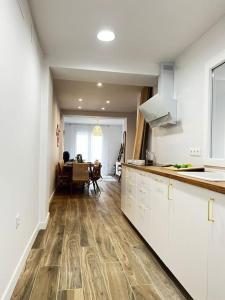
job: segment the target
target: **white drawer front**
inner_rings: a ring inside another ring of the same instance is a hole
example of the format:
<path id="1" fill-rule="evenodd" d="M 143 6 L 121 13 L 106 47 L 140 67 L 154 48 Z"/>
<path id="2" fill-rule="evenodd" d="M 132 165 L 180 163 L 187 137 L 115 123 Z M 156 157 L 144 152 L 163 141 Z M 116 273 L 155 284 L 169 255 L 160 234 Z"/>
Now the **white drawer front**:
<path id="1" fill-rule="evenodd" d="M 145 207 L 149 209 L 150 209 L 150 203 L 151 195 L 150 193 L 146 191 L 141 191 L 143 192 L 138 192 L 136 197 L 137 203 L 138 205 L 140 202 L 140 205 Z"/>

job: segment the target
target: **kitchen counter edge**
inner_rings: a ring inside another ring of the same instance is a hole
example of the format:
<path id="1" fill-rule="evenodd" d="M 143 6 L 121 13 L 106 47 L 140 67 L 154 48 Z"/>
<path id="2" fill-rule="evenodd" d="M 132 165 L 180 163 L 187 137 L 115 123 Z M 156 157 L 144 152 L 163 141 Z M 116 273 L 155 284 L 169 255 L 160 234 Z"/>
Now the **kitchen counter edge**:
<path id="1" fill-rule="evenodd" d="M 122 166 L 124 166 L 149 173 L 150 173 L 161 176 L 180 181 L 189 184 L 203 188 L 219 193 L 225 194 L 225 182 L 212 182 L 195 178 L 188 177 L 184 175 L 179 174 L 179 172 L 169 170 L 162 167 L 150 166 L 141 166 L 133 165 L 125 163 L 122 163 Z"/>

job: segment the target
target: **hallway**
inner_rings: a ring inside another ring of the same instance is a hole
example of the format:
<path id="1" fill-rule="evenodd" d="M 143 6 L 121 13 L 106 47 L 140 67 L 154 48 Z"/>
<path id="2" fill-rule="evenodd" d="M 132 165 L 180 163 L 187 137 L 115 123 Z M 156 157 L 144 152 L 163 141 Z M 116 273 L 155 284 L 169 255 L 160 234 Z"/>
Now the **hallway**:
<path id="1" fill-rule="evenodd" d="M 126 300 L 131 299 L 135 300 L 146 299 L 151 300 L 168 299 L 172 300 L 185 298 L 169 277 L 126 219 L 120 211 L 120 185 L 116 182 L 102 181 L 100 185 L 102 192 L 98 198 L 90 190 L 90 195 L 74 194 L 72 198 L 61 195 L 55 195 L 50 207 L 50 218 L 47 229 L 39 232 L 28 258 L 25 269 L 20 277 L 11 300 L 39 300 L 51 299 L 66 300 L 90 300 L 95 299 Z"/>

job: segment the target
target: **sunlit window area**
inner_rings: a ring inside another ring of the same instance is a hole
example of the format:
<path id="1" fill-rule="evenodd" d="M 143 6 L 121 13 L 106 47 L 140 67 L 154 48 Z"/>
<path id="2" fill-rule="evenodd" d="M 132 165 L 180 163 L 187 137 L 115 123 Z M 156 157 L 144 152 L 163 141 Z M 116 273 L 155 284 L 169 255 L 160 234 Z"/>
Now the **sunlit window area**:
<path id="1" fill-rule="evenodd" d="M 88 156 L 89 150 L 89 144 L 88 133 L 86 132 L 77 132 L 77 134 L 75 136 L 75 152 L 78 154 L 82 154 L 84 159 L 87 160 L 89 160 L 89 154 Z"/>

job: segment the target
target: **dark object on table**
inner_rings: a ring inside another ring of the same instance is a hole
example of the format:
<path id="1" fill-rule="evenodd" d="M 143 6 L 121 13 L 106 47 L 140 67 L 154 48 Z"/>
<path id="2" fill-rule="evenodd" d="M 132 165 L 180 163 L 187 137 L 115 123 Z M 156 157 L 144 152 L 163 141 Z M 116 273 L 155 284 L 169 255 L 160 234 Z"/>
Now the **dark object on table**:
<path id="1" fill-rule="evenodd" d="M 83 163 L 82 154 L 77 154 L 76 158 L 78 163 Z"/>
<path id="2" fill-rule="evenodd" d="M 64 151 L 63 153 L 63 157 L 64 163 L 68 162 L 70 158 L 70 155 L 68 151 Z"/>
<path id="3" fill-rule="evenodd" d="M 146 164 L 144 165 L 149 166 L 153 166 L 154 163 L 153 160 L 146 160 Z"/>

